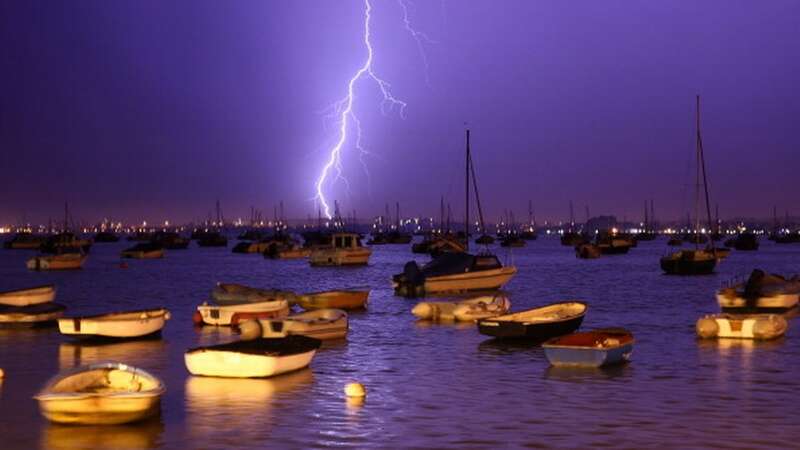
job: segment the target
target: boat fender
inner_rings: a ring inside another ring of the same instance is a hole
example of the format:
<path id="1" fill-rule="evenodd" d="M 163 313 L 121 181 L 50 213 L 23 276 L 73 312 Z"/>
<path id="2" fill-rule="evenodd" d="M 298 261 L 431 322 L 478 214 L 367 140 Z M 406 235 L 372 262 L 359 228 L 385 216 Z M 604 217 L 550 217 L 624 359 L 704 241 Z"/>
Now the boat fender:
<path id="1" fill-rule="evenodd" d="M 171 318 L 171 313 L 169 311 L 165 311 L 164 315 L 163 316 L 164 320 L 170 320 Z"/>
<path id="2" fill-rule="evenodd" d="M 421 319 L 429 319 L 433 317 L 434 312 L 434 308 L 430 304 L 426 302 L 422 302 L 417 304 L 411 311 L 413 315 Z"/>
<path id="3" fill-rule="evenodd" d="M 259 321 L 254 319 L 250 319 L 242 321 L 238 325 L 238 331 L 240 335 L 240 340 L 253 340 L 262 337 L 263 330 L 261 325 Z"/>
<path id="4" fill-rule="evenodd" d="M 713 338 L 717 336 L 719 332 L 719 327 L 715 319 L 711 318 L 704 317 L 704 318 L 699 319 L 696 325 L 696 331 L 698 335 L 702 338 Z"/>
<path id="5" fill-rule="evenodd" d="M 195 311 L 192 317 L 192 321 L 194 324 L 199 325 L 203 323 L 203 320 L 202 315 L 199 311 Z"/>
<path id="6" fill-rule="evenodd" d="M 364 386 L 360 383 L 350 383 L 345 386 L 345 395 L 348 397 L 366 397 L 366 390 Z"/>
<path id="7" fill-rule="evenodd" d="M 753 336 L 757 339 L 770 339 L 779 335 L 781 330 L 787 328 L 787 321 L 782 317 L 772 315 L 774 316 L 765 316 L 756 320 L 753 326 Z"/>

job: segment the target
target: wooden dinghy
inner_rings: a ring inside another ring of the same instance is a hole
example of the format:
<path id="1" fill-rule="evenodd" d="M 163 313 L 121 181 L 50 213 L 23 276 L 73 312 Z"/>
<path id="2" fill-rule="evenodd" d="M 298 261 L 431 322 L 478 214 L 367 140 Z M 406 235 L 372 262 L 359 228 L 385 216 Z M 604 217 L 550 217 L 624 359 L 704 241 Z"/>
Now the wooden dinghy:
<path id="1" fill-rule="evenodd" d="M 290 300 L 294 298 L 294 293 L 287 291 L 254 288 L 244 285 L 233 283 L 219 283 L 212 289 L 211 296 L 218 305 L 230 305 L 250 303 L 255 303 L 278 300 Z"/>
<path id="2" fill-rule="evenodd" d="M 209 325 L 215 325 L 228 326 L 247 319 L 265 319 L 286 317 L 289 313 L 289 303 L 285 300 L 273 300 L 269 301 L 240 304 L 228 305 L 212 305 L 205 303 L 197 307 L 197 312 L 195 318 L 195 322 L 199 321 Z"/>
<path id="3" fill-rule="evenodd" d="M 699 319 L 696 325 L 696 330 L 699 337 L 707 339 L 716 338 L 731 338 L 765 340 L 774 339 L 784 335 L 788 328 L 788 323 L 782 316 L 774 314 L 723 314 L 706 315 Z"/>
<path id="4" fill-rule="evenodd" d="M 348 330 L 348 317 L 346 312 L 338 309 L 320 309 L 286 317 L 282 319 L 267 319 L 243 321 L 238 325 L 242 340 L 247 340 L 259 338 L 271 338 L 284 337 L 292 335 L 300 335 L 322 340 L 341 339 L 346 337 Z"/>
<path id="5" fill-rule="evenodd" d="M 138 421 L 157 414 L 160 408 L 160 399 L 165 390 L 163 383 L 156 377 L 141 369 L 119 363 L 99 363 L 72 369 L 56 376 L 34 397 L 39 403 L 41 413 L 48 419 L 54 422 L 69 424 L 119 424 Z"/>
<path id="6" fill-rule="evenodd" d="M 17 306 L 25 306 L 50 302 L 54 300 L 56 292 L 54 285 L 50 284 L 35 287 L 11 290 L 0 292 L 0 305 Z"/>
<path id="7" fill-rule="evenodd" d="M 64 253 L 52 255 L 37 255 L 27 260 L 26 265 L 29 270 L 73 270 L 82 268 L 83 265 L 87 258 L 87 255 L 80 253 Z"/>
<path id="8" fill-rule="evenodd" d="M 585 303 L 573 301 L 548 305 L 512 314 L 504 315 L 478 321 L 479 333 L 498 338 L 523 338 L 538 341 L 542 341 L 574 332 L 578 329 L 584 318 L 587 308 Z"/>
<path id="9" fill-rule="evenodd" d="M 59 329 L 62 334 L 89 337 L 130 338 L 138 338 L 156 334 L 160 332 L 170 318 L 170 312 L 164 308 L 156 308 L 144 310 L 120 312 L 90 316 L 63 318 L 58 320 Z"/>
<path id="10" fill-rule="evenodd" d="M 496 316 L 506 313 L 510 308 L 511 304 L 507 297 L 500 295 L 493 296 L 484 296 L 452 302 L 419 302 L 412 310 L 412 314 L 418 318 L 424 320 L 455 321 L 453 320 L 467 321 Z"/>
<path id="11" fill-rule="evenodd" d="M 16 326 L 31 327 L 39 325 L 43 325 L 56 320 L 62 316 L 66 307 L 60 304 L 51 302 L 37 304 L 24 306 L 12 306 L 0 305 L 0 326 Z"/>
<path id="12" fill-rule="evenodd" d="M 542 345 L 546 356 L 551 365 L 556 366 L 581 367 L 598 367 L 626 362 L 630 359 L 633 349 L 634 339 L 632 333 L 624 329 L 600 329 L 586 332 L 580 332 L 550 339 Z"/>
<path id="13" fill-rule="evenodd" d="M 304 336 L 289 336 L 281 338 L 262 338 L 205 347 L 200 347 L 188 350 L 185 354 L 185 364 L 190 373 L 194 375 L 241 378 L 254 378 L 269 377 L 297 370 L 308 366 L 320 345 L 322 341 Z"/>
<path id="14" fill-rule="evenodd" d="M 140 243 L 121 252 L 121 258 L 146 259 L 156 259 L 163 258 L 165 253 L 163 246 L 151 243 Z"/>
<path id="15" fill-rule="evenodd" d="M 297 296 L 295 303 L 306 310 L 327 309 L 355 310 L 366 309 L 370 290 L 334 290 L 330 291 L 302 294 Z"/>

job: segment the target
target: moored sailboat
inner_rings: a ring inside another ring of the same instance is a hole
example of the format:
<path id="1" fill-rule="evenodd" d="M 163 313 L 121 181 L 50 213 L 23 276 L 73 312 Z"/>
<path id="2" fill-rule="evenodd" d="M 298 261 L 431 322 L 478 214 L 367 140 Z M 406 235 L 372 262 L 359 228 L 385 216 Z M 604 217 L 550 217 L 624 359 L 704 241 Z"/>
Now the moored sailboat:
<path id="1" fill-rule="evenodd" d="M 678 275 L 699 275 L 712 273 L 718 261 L 714 248 L 713 239 L 710 243 L 710 250 L 700 249 L 698 237 L 703 235 L 698 234 L 700 229 L 699 220 L 699 213 L 700 193 L 699 189 L 701 176 L 705 194 L 705 201 L 709 225 L 709 229 L 712 229 L 707 178 L 705 168 L 703 147 L 700 126 L 700 99 L 697 95 L 696 100 L 696 161 L 697 159 L 695 202 L 695 235 L 693 240 L 695 244 L 695 250 L 681 250 L 660 258 L 660 265 L 664 273 Z"/>
<path id="2" fill-rule="evenodd" d="M 483 224 L 480 200 L 477 190 L 477 183 L 471 157 L 470 142 L 470 131 L 466 130 L 465 238 L 465 253 L 446 253 L 438 256 L 421 268 L 414 260 L 405 264 L 403 272 L 393 276 L 392 281 L 396 293 L 403 296 L 412 297 L 422 296 L 428 294 L 450 292 L 463 292 L 479 290 L 496 290 L 507 284 L 517 271 L 516 267 L 503 265 L 496 256 L 487 249 L 475 255 L 467 253 L 469 244 L 469 231 L 470 177 L 476 190 L 476 198 L 481 219 L 481 224 Z"/>

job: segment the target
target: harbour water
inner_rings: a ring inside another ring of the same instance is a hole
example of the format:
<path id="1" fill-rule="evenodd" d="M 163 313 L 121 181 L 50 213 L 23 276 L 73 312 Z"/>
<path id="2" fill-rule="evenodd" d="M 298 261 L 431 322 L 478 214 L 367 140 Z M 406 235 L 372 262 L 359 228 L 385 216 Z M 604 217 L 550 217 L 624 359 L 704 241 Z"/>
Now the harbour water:
<path id="1" fill-rule="evenodd" d="M 713 291 L 735 276 L 747 276 L 754 267 L 785 275 L 800 272 L 800 245 L 777 245 L 762 239 L 760 251 L 732 253 L 711 276 L 679 277 L 663 275 L 657 260 L 667 249 L 665 238 L 641 243 L 627 255 L 580 261 L 556 239 L 543 237 L 512 253 L 497 248 L 498 256 L 517 265 L 519 272 L 507 287 L 514 311 L 565 299 L 581 299 L 590 305 L 582 329 L 617 325 L 630 329 L 637 339 L 631 364 L 617 368 L 586 370 L 550 368 L 540 347 L 502 345 L 481 336 L 473 324 L 449 325 L 416 322 L 410 311 L 416 301 L 394 297 L 389 280 L 412 256 L 409 245 L 376 246 L 368 268 L 310 268 L 306 261 L 276 261 L 219 248 L 196 248 L 169 252 L 163 260 L 130 261 L 127 269 L 120 268 L 118 253 L 129 243 L 95 244 L 83 271 L 41 274 L 24 269 L 28 251 L 0 251 L 0 290 L 54 282 L 58 290 L 56 301 L 67 305 L 68 316 L 164 305 L 173 313 L 161 339 L 90 346 L 61 336 L 55 328 L 31 330 L 0 330 L 0 364 L 6 375 L 0 386 L 0 449 L 180 448 L 513 448 L 522 447 L 797 448 L 800 432 L 796 406 L 800 396 L 800 331 L 794 318 L 786 337 L 772 342 L 696 340 L 693 326 L 700 315 L 718 311 Z M 205 300 L 216 281 L 307 291 L 363 286 L 372 288 L 368 311 L 352 313 L 348 340 L 324 345 L 308 370 L 272 379 L 233 380 L 191 377 L 184 367 L 183 353 L 187 348 L 235 339 L 229 328 L 193 327 L 191 318 L 197 304 Z M 100 427 L 53 426 L 40 416 L 33 395 L 58 370 L 99 360 L 117 360 L 143 368 L 161 377 L 167 386 L 160 419 L 126 426 Z M 348 404 L 343 393 L 344 384 L 355 380 L 366 385 L 369 394 L 362 405 Z"/>

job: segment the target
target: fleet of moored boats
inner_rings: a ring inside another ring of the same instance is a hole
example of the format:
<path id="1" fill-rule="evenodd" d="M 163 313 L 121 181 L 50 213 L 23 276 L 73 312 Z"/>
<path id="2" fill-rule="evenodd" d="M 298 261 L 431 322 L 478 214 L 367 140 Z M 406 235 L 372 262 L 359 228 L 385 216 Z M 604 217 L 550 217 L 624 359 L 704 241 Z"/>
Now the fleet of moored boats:
<path id="1" fill-rule="evenodd" d="M 553 366 L 598 367 L 630 361 L 635 340 L 631 331 L 619 328 L 578 331 L 590 307 L 586 302 L 572 300 L 511 312 L 511 300 L 500 290 L 518 273 L 514 265 L 505 265 L 485 246 L 475 254 L 469 253 L 469 228 L 462 234 L 432 235 L 413 245 L 413 252 L 428 251 L 433 259 L 421 267 L 413 260 L 391 279 L 396 295 L 415 298 L 468 293 L 472 296 L 453 301 L 420 301 L 410 311 L 420 320 L 474 322 L 480 333 L 496 339 L 541 343 L 546 357 Z M 186 369 L 194 376 L 246 378 L 275 376 L 309 366 L 323 340 L 346 338 L 349 330 L 348 311 L 367 308 L 369 288 L 306 293 L 252 287 L 230 283 L 219 283 L 211 289 L 210 300 L 197 306 L 193 319 L 196 324 L 236 327 L 240 338 L 233 342 L 189 349 L 184 353 Z M 36 396 L 43 415 L 55 423 L 114 424 L 136 421 L 157 414 L 164 385 L 155 375 L 122 363 L 104 363 L 74 368 L 55 377 Z M 716 292 L 722 313 L 701 317 L 695 325 L 699 338 L 775 339 L 786 333 L 789 325 L 783 315 L 799 308 L 800 280 L 755 270 L 747 280 L 732 283 Z M 0 292 L 0 325 L 34 325 L 57 322 L 61 334 L 84 339 L 134 339 L 159 336 L 171 315 L 166 308 L 106 313 L 101 315 L 64 317 L 65 306 L 55 303 L 56 286 L 50 285 Z M 261 253 L 270 258 L 308 258 L 311 266 L 367 265 L 373 250 L 363 244 L 361 235 L 339 230 L 306 235 L 305 246 L 282 232 L 269 237 L 252 235 L 254 241 L 235 246 L 235 253 Z M 85 262 L 90 243 L 67 232 L 43 247 L 49 253 L 35 256 L 26 262 L 31 270 L 79 269 Z M 590 242 L 584 234 L 571 231 L 561 236 L 562 244 L 576 247 L 577 256 L 584 258 L 627 253 L 636 243 L 635 237 L 611 231 Z M 712 272 L 722 256 L 711 240 L 708 249 L 681 250 L 661 259 L 662 269 L 669 274 L 692 275 Z M 166 248 L 186 249 L 188 240 L 172 232 L 137 238 L 143 241 L 122 252 L 121 257 L 144 259 L 162 258 Z M 201 246 L 227 246 L 227 237 L 218 230 L 204 230 L 193 236 Z M 502 246 L 517 247 L 536 237 L 534 229 L 519 234 L 506 232 L 501 239 Z M 470 175 L 476 188 L 467 133 L 467 220 L 469 201 Z M 410 243 L 405 237 L 385 234 L 372 244 Z M 114 242 L 114 235 L 98 235 L 98 242 Z M 702 164 L 702 146 L 698 124 L 698 161 Z M 747 238 L 742 237 L 741 249 L 753 249 Z M 15 248 L 36 248 L 25 239 Z M 699 234 L 691 239 L 697 247 L 701 241 Z"/>

